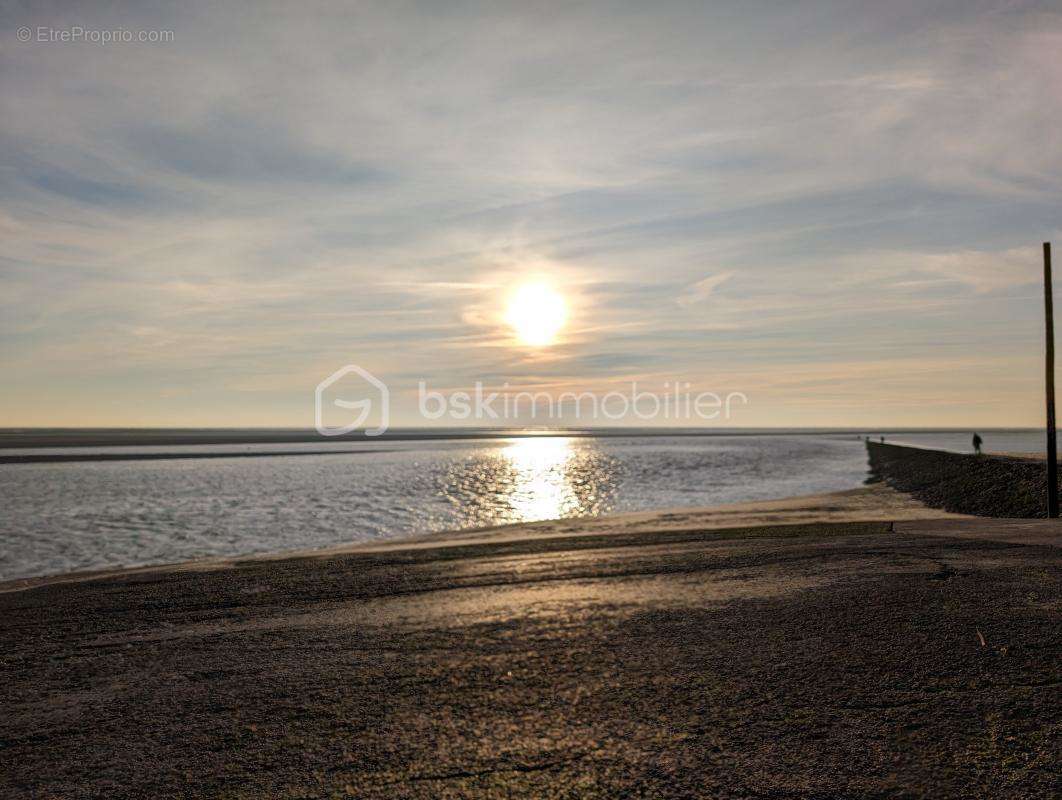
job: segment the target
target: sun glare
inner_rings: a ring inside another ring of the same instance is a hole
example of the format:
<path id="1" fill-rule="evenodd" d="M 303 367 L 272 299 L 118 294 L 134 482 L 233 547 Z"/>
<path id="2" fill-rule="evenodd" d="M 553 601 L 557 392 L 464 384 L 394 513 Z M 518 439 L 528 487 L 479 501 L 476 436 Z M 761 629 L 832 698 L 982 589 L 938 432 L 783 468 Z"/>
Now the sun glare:
<path id="1" fill-rule="evenodd" d="M 545 346 L 553 343 L 567 318 L 567 305 L 562 295 L 546 284 L 542 283 L 531 283 L 519 287 L 511 297 L 505 319 L 512 327 L 521 343 L 531 346 Z"/>

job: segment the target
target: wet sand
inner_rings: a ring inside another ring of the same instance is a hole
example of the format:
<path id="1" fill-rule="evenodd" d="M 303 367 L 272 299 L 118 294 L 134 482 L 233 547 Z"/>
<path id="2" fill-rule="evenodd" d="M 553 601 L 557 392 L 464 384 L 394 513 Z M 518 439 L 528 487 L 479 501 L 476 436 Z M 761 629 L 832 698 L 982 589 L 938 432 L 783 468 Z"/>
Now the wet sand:
<path id="1" fill-rule="evenodd" d="M 0 595 L 0 740 L 3 750 L 0 797 L 56 797 L 423 797 L 1056 797 L 1061 787 L 1056 772 L 1062 711 L 1062 527 L 1058 522 L 904 517 L 841 522 L 836 516 L 878 513 L 843 506 L 886 502 L 871 489 L 843 499 L 797 499 L 789 510 L 759 506 L 523 526 L 379 548 L 145 570 L 47 582 Z M 826 514 L 826 520 L 773 525 L 787 514 Z"/>

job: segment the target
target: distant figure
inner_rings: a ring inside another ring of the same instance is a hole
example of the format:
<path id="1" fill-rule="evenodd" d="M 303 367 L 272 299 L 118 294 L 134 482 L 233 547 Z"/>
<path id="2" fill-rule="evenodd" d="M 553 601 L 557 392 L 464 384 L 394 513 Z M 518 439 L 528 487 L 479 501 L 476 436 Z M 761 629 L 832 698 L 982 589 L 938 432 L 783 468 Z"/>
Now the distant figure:
<path id="1" fill-rule="evenodd" d="M 976 454 L 980 455 L 983 441 L 979 434 L 975 432 L 972 439 L 973 446 Z"/>
<path id="2" fill-rule="evenodd" d="M 880 442 L 883 443 L 885 442 L 885 438 L 884 436 L 880 436 Z"/>

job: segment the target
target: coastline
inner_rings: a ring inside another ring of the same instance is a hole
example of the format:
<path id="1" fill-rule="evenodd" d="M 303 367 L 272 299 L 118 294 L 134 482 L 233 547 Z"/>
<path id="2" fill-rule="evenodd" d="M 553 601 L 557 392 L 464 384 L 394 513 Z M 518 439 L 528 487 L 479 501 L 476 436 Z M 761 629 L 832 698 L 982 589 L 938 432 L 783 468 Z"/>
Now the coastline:
<path id="1" fill-rule="evenodd" d="M 705 507 L 675 508 L 613 514 L 596 517 L 575 517 L 410 535 L 381 541 L 353 543 L 313 549 L 300 549 L 222 557 L 209 557 L 177 562 L 113 567 L 0 580 L 0 593 L 15 592 L 51 584 L 80 582 L 159 572 L 187 570 L 218 570 L 252 562 L 336 556 L 348 553 L 380 553 L 397 550 L 445 547 L 601 534 L 665 532 L 820 523 L 887 521 L 963 517 L 958 514 L 931 508 L 909 496 L 879 482 L 851 490 Z"/>
<path id="2" fill-rule="evenodd" d="M 326 438 L 313 429 L 249 428 L 0 428 L 0 450 L 23 449 L 222 445 L 291 444 L 323 443 L 338 444 L 370 444 L 374 442 L 505 439 L 557 436 L 579 438 L 703 437 L 736 436 L 800 436 L 849 435 L 860 438 L 869 432 L 864 428 L 670 428 L 593 427 L 571 428 L 393 428 L 378 436 L 368 438 L 360 431 Z M 928 433 L 966 433 L 966 428 L 901 428 L 872 429 L 874 434 L 892 436 L 908 434 L 920 435 Z M 1026 433 L 1036 430 L 1028 428 L 981 428 L 985 433 Z"/>

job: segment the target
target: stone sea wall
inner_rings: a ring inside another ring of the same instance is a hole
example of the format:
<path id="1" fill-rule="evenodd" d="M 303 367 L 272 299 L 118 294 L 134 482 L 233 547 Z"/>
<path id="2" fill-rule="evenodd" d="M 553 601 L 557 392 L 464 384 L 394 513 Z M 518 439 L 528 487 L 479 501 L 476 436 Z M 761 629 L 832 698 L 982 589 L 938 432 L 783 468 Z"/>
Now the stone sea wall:
<path id="1" fill-rule="evenodd" d="M 883 481 L 891 487 L 908 493 L 930 506 L 953 512 L 992 517 L 1031 518 L 1046 517 L 1046 461 L 993 455 L 975 455 L 923 449 L 883 443 L 867 442 L 872 478 Z"/>

